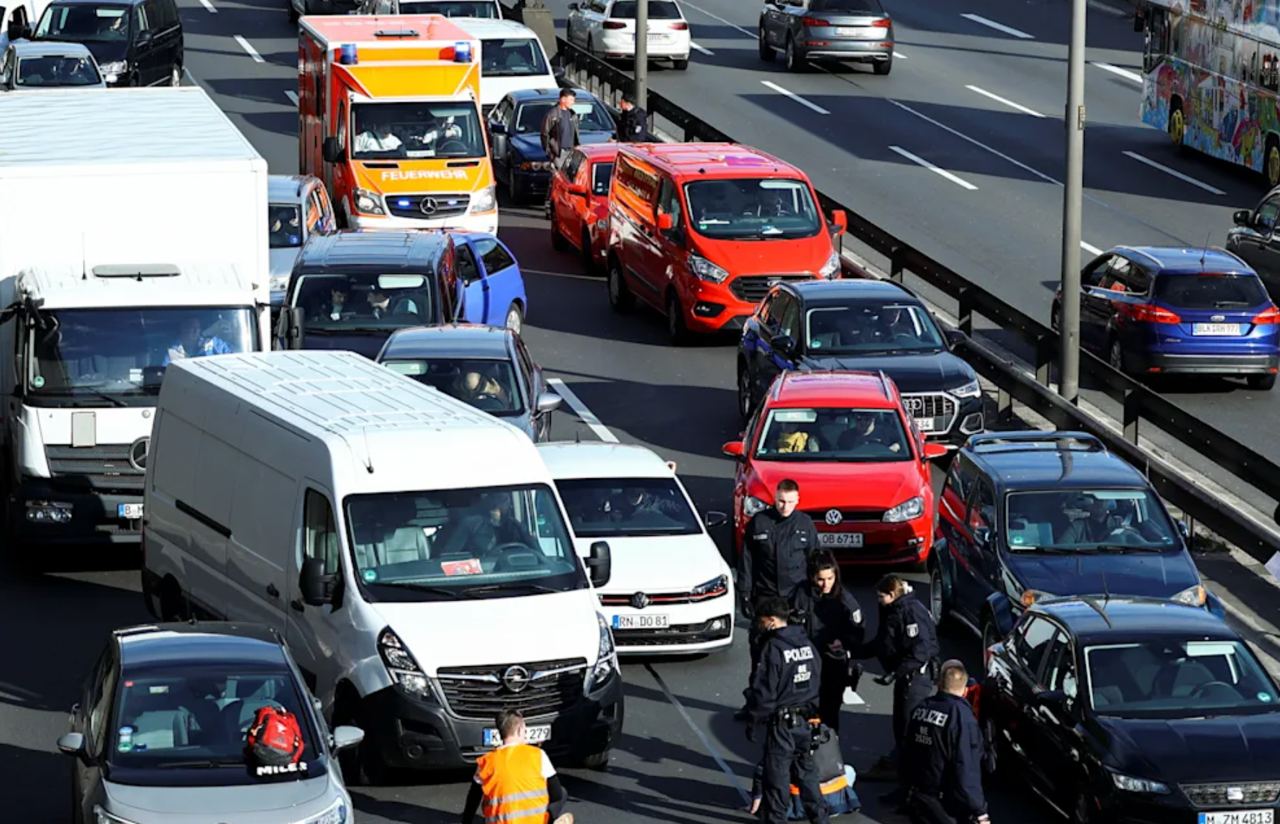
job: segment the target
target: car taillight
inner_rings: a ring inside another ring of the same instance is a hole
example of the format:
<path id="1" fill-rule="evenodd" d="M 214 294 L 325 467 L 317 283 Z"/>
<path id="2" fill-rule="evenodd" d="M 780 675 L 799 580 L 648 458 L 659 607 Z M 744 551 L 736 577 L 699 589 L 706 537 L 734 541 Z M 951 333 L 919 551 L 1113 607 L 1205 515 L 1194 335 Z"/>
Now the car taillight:
<path id="1" fill-rule="evenodd" d="M 1127 304 L 1121 313 L 1133 321 L 1140 322 L 1166 324 L 1176 324 L 1181 322 L 1180 316 L 1168 309 L 1159 306 L 1148 304 Z"/>
<path id="2" fill-rule="evenodd" d="M 670 23 L 670 29 L 678 31 L 683 31 L 688 30 L 688 26 L 687 22 L 681 22 Z"/>
<path id="3" fill-rule="evenodd" d="M 831 25 L 829 21 L 823 19 L 810 17 L 803 17 L 801 21 L 802 25 L 809 27 L 826 27 Z"/>
<path id="4" fill-rule="evenodd" d="M 603 29 L 620 30 L 626 28 L 626 23 L 622 21 L 606 20 L 603 24 Z"/>
<path id="5" fill-rule="evenodd" d="M 1274 305 L 1255 316 L 1252 321 L 1253 324 L 1258 325 L 1275 324 L 1280 323 L 1280 307 Z"/>
<path id="6" fill-rule="evenodd" d="M 885 28 L 890 28 L 892 24 L 891 19 L 886 17 L 886 18 L 879 19 L 872 23 L 872 27 Z"/>

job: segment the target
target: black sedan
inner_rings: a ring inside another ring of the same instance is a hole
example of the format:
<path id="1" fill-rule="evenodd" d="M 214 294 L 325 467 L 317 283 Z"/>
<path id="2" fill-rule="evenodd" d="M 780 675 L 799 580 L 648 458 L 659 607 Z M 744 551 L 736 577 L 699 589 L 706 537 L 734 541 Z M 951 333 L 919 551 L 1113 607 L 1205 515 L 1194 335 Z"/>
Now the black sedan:
<path id="1" fill-rule="evenodd" d="M 744 324 L 737 365 L 738 405 L 743 421 L 749 417 L 778 373 L 788 370 L 815 371 L 835 369 L 885 372 L 900 388 L 906 409 L 924 435 L 958 444 L 983 428 L 982 394 L 976 373 L 970 365 L 949 350 L 952 344 L 917 296 L 895 283 L 866 279 L 783 281 L 774 287 Z"/>
<path id="2" fill-rule="evenodd" d="M 1239 635 L 1211 612 L 1161 600 L 1097 599 L 1042 601 L 1027 611 L 1007 639 L 990 647 L 980 706 L 996 770 L 1017 775 L 1057 811 L 1080 824 L 1119 821 L 1146 824 L 1274 824 L 1280 800 L 1280 690 Z"/>

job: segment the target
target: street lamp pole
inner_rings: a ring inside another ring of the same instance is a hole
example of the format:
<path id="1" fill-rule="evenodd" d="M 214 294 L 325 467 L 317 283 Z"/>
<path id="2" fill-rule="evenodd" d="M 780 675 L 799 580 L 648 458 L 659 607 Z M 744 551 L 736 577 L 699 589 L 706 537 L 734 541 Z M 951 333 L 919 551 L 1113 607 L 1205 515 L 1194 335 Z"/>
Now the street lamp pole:
<path id="1" fill-rule="evenodd" d="M 1059 323 L 1060 347 L 1059 394 L 1074 404 L 1079 393 L 1080 329 L 1080 278 L 1083 153 L 1085 121 L 1084 80 L 1086 15 L 1086 0 L 1072 0 L 1071 13 L 1072 17 L 1068 64 L 1068 90 L 1064 121 L 1066 136 L 1066 175 L 1064 188 L 1061 272 L 1061 307 Z"/>
<path id="2" fill-rule="evenodd" d="M 635 22 L 636 33 L 635 40 L 634 92 L 636 106 L 648 111 L 647 88 L 648 51 L 647 47 L 648 15 L 648 0 L 640 0 L 636 3 Z"/>

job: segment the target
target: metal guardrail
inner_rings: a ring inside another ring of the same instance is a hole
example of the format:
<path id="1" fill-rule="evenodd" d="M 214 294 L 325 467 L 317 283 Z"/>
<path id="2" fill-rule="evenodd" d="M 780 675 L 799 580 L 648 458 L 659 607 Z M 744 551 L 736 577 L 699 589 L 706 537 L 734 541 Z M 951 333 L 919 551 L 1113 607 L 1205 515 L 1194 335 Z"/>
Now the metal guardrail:
<path id="1" fill-rule="evenodd" d="M 957 302 L 959 327 L 966 337 L 961 350 L 977 371 L 999 388 L 998 409 L 1008 415 L 1015 399 L 1061 428 L 1089 431 L 1099 437 L 1113 451 L 1144 472 L 1161 496 L 1215 533 L 1265 564 L 1280 548 L 1276 534 L 1239 514 L 1231 504 L 1209 495 L 1206 489 L 1187 480 L 1180 471 L 1138 446 L 1139 421 L 1145 421 L 1276 501 L 1280 501 L 1280 465 L 1260 456 L 1248 446 L 1210 426 L 1089 352 L 1082 352 L 1081 369 L 1084 386 L 1100 390 L 1122 405 L 1123 437 L 1048 388 L 1059 345 L 1058 333 L 878 226 L 849 207 L 820 192 L 823 210 L 842 209 L 848 218 L 848 234 L 890 260 L 890 277 L 899 282 L 909 273 Z M 611 104 L 632 87 L 632 76 L 557 36 L 554 60 L 569 80 Z M 675 129 L 684 141 L 738 142 L 662 95 L 649 90 L 647 112 Z M 1031 351 L 1032 379 L 1020 364 L 989 347 L 973 336 L 974 317 L 985 318 L 1004 331 L 1013 333 Z M 1271 516 L 1280 525 L 1280 504 Z M 509 15 L 519 19 L 518 8 Z"/>

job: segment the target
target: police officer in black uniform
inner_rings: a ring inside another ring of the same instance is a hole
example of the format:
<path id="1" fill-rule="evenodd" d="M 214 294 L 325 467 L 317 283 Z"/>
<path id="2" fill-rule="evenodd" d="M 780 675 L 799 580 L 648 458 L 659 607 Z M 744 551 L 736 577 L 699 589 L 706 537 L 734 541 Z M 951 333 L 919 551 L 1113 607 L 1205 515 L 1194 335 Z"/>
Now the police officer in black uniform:
<path id="1" fill-rule="evenodd" d="M 785 597 L 769 597 L 760 602 L 756 617 L 765 638 L 759 663 L 747 692 L 748 740 L 753 740 L 757 724 L 766 726 L 761 818 L 767 824 L 785 824 L 790 806 L 790 785 L 794 776 L 808 820 L 817 824 L 829 822 L 828 810 L 821 794 L 820 781 L 813 754 L 814 735 L 820 679 L 820 657 L 801 626 L 789 624 L 790 609 Z"/>
<path id="2" fill-rule="evenodd" d="M 908 783 L 907 808 L 912 824 L 988 824 L 989 820 L 981 779 L 981 767 L 984 749 L 983 736 L 971 706 L 965 698 L 968 675 L 962 662 L 951 660 L 942 665 L 937 694 L 921 702 L 911 713 L 903 746 L 903 771 Z"/>
<path id="3" fill-rule="evenodd" d="M 627 93 L 622 96 L 619 107 L 621 112 L 618 123 L 618 139 L 622 142 L 649 142 L 651 138 L 648 129 L 648 116 L 645 110 L 637 105 L 633 94 Z"/>

